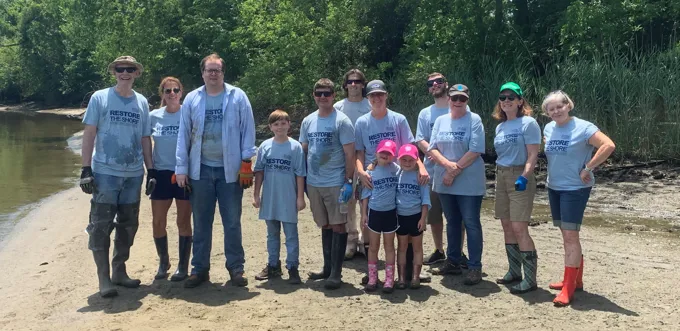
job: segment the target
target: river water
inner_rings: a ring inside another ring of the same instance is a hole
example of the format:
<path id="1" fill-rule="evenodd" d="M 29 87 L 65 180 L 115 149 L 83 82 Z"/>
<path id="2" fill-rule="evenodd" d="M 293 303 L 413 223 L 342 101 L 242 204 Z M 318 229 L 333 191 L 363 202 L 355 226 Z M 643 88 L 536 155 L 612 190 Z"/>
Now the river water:
<path id="1" fill-rule="evenodd" d="M 74 186 L 79 175 L 80 157 L 70 150 L 66 140 L 82 129 L 82 125 L 79 121 L 68 119 L 58 115 L 8 112 L 0 112 L 0 188 L 0 240 L 6 236 L 18 220 L 31 210 L 32 204 L 57 192 Z"/>

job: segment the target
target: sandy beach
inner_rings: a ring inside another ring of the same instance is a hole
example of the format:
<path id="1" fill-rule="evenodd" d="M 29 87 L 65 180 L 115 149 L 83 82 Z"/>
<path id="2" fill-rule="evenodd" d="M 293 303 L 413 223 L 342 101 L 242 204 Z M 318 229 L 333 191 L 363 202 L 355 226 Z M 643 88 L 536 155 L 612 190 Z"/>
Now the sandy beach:
<path id="1" fill-rule="evenodd" d="M 285 280 L 257 281 L 252 277 L 266 264 L 265 225 L 256 219 L 256 210 L 244 198 L 243 229 L 247 273 L 250 283 L 247 288 L 237 288 L 226 282 L 228 278 L 224 265 L 221 220 L 216 215 L 212 259 L 211 282 L 194 289 L 184 289 L 181 283 L 152 280 L 158 263 L 151 233 L 150 200 L 143 199 L 140 217 L 140 227 L 128 266 L 131 276 L 143 279 L 140 289 L 119 289 L 120 296 L 105 300 L 98 295 L 94 264 L 87 248 L 87 235 L 84 231 L 89 211 L 89 197 L 75 187 L 43 201 L 17 226 L 0 251 L 0 265 L 6 277 L 0 285 L 0 295 L 4 304 L 0 308 L 0 330 L 144 330 L 167 329 L 221 330 L 382 329 L 408 330 L 495 329 L 565 330 L 574 328 L 595 330 L 606 328 L 628 330 L 632 328 L 670 330 L 680 328 L 680 293 L 674 289 L 680 263 L 677 237 L 645 233 L 634 235 L 586 226 L 582 232 L 585 257 L 584 292 L 577 292 L 574 303 L 568 308 L 554 308 L 551 301 L 556 292 L 548 289 L 547 284 L 561 277 L 563 252 L 558 230 L 547 224 L 532 227 L 531 231 L 539 251 L 539 290 L 520 296 L 510 294 L 508 288 L 494 284 L 494 279 L 505 272 L 506 264 L 500 224 L 485 212 L 482 220 L 485 233 L 484 265 L 485 279 L 479 286 L 469 287 L 462 284 L 462 277 L 433 277 L 433 282 L 418 290 L 404 290 L 389 294 L 364 294 L 359 283 L 366 262 L 362 257 L 346 263 L 343 275 L 346 283 L 339 291 L 325 291 L 321 283 L 307 281 L 297 286 L 288 285 Z M 301 214 L 300 228 L 301 248 L 301 275 L 320 266 L 320 235 L 307 208 Z M 176 265 L 176 228 L 168 226 L 172 263 Z M 432 249 L 428 232 L 426 251 Z"/>

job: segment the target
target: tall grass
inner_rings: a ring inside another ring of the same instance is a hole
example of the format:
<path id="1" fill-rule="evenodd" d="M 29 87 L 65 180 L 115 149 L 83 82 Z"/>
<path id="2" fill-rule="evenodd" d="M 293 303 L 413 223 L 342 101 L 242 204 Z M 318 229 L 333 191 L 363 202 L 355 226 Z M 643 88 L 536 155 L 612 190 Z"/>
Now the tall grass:
<path id="1" fill-rule="evenodd" d="M 530 63 L 521 62 L 511 65 L 490 61 L 480 70 L 481 74 L 474 75 L 469 68 L 460 68 L 454 73 L 445 73 L 450 83 L 462 83 L 468 86 L 471 92 L 470 108 L 482 117 L 487 135 L 487 151 L 492 149 L 494 131 L 497 123 L 490 115 L 497 101 L 498 89 L 505 81 L 517 81 L 525 91 L 526 98 L 534 108 L 535 116 L 542 125 L 550 121 L 540 110 L 541 99 L 552 90 L 561 89 L 570 95 L 576 104 L 572 115 L 593 122 L 617 144 L 615 157 L 638 160 L 661 159 L 680 161 L 680 50 L 642 56 L 632 55 L 612 55 L 618 52 L 588 59 L 570 58 L 548 68 L 542 76 L 536 76 Z M 395 80 L 387 82 L 390 90 L 390 108 L 403 113 L 409 120 L 411 127 L 415 132 L 418 111 L 434 102 L 427 92 L 424 77 L 421 84 L 407 84 L 403 81 Z"/>

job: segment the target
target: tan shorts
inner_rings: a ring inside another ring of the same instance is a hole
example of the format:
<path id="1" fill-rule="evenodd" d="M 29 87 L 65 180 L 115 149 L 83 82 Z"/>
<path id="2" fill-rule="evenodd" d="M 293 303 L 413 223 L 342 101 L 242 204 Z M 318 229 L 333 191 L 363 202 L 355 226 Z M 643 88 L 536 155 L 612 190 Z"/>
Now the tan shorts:
<path id="1" fill-rule="evenodd" d="M 527 187 L 525 191 L 515 191 L 514 183 L 523 172 L 525 166 L 507 167 L 497 166 L 496 176 L 495 217 L 501 219 L 508 219 L 514 222 L 530 222 L 533 207 L 533 203 L 536 190 L 536 182 L 533 173 L 528 177 Z"/>
<path id="2" fill-rule="evenodd" d="M 340 192 L 341 186 L 331 187 L 315 187 L 307 184 L 307 191 L 311 209 L 314 220 L 318 227 L 323 227 L 329 225 L 336 225 L 345 224 L 347 221 L 347 214 L 341 214 L 339 208 L 338 199 Z"/>
<path id="3" fill-rule="evenodd" d="M 431 208 L 429 209 L 426 222 L 429 224 L 443 224 L 443 212 L 441 204 L 438 193 L 436 193 L 431 187 L 430 194 Z"/>

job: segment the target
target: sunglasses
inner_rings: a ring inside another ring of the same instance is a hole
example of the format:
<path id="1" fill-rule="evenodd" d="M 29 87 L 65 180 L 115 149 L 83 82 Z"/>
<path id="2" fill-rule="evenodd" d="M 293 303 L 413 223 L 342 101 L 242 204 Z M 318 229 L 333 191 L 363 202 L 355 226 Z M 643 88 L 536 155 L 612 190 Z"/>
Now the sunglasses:
<path id="1" fill-rule="evenodd" d="M 137 68 L 135 67 L 116 67 L 115 70 L 117 73 L 121 73 L 125 72 L 129 73 L 133 73 L 137 71 Z"/>
<path id="2" fill-rule="evenodd" d="M 463 95 L 455 95 L 450 97 L 450 100 L 454 102 L 466 102 L 468 99 L 468 97 L 466 97 Z"/>
<path id="3" fill-rule="evenodd" d="M 500 101 L 506 101 L 506 98 L 509 101 L 514 101 L 516 99 L 520 99 L 520 97 L 504 95 L 500 95 L 499 98 Z"/>
<path id="4" fill-rule="evenodd" d="M 178 94 L 181 90 L 178 88 L 172 88 L 174 89 L 167 88 L 169 89 L 165 89 L 164 92 L 166 94 L 171 94 L 169 93 L 174 92 L 176 94 Z"/>
<path id="5" fill-rule="evenodd" d="M 346 85 L 348 85 L 348 86 L 353 84 L 357 85 L 362 84 L 364 84 L 363 80 L 355 79 L 353 80 L 348 80 L 346 81 Z"/>
<path id="6" fill-rule="evenodd" d="M 439 85 L 446 83 L 446 80 L 442 78 L 435 78 L 437 79 L 428 80 L 427 83 L 426 82 L 428 88 L 433 87 L 436 82 Z"/>
<path id="7" fill-rule="evenodd" d="M 332 96 L 333 92 L 327 91 L 315 91 L 314 94 L 315 97 L 328 97 Z"/>

